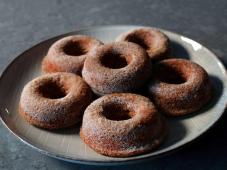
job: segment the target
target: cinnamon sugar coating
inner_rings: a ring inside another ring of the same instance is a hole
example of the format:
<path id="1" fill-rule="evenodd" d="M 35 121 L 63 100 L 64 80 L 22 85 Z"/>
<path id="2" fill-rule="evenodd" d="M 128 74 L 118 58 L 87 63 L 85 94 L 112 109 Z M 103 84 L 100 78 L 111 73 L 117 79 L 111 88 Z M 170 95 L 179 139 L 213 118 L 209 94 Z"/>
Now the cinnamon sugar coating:
<path id="1" fill-rule="evenodd" d="M 92 99 L 92 93 L 88 85 L 84 82 L 82 78 L 71 73 L 50 73 L 52 74 L 47 74 L 34 79 L 26 84 L 22 92 L 19 104 L 19 111 L 22 117 L 26 120 L 31 124 L 42 128 L 49 129 L 56 129 L 68 127 L 80 121 L 84 110 L 90 103 Z"/>
<path id="2" fill-rule="evenodd" d="M 163 120 L 153 104 L 148 98 L 139 95 L 127 93 L 117 93 L 104 96 L 96 100 L 89 105 L 85 111 L 83 118 L 82 125 L 80 132 L 80 135 L 84 142 L 97 152 L 104 155 L 115 157 L 126 157 L 144 153 L 152 150 L 159 146 L 163 140 L 166 132 L 164 120 Z"/>
<path id="3" fill-rule="evenodd" d="M 49 50 L 42 63 L 42 68 L 43 72 L 47 73 L 58 72 L 69 72 L 80 75 L 82 70 L 85 59 L 90 55 L 91 55 L 91 51 L 98 47 L 98 46 L 102 45 L 102 42 L 92 37 L 87 36 L 83 35 L 74 35 L 72 36 L 68 36 L 61 39 L 55 42 L 49 49 Z"/>
<path id="4" fill-rule="evenodd" d="M 110 43 L 99 47 L 93 51 L 93 57 L 89 57 L 85 60 L 84 67 L 82 71 L 82 75 L 84 79 L 91 87 L 94 92 L 99 95 L 103 95 L 116 92 L 131 92 L 142 86 L 146 82 L 150 76 L 151 66 L 150 60 L 145 51 L 142 47 L 133 43 L 127 42 L 113 42 L 115 43 Z"/>
<path id="5" fill-rule="evenodd" d="M 201 66 L 188 60 L 182 59 L 168 59 L 158 62 L 154 67 L 152 74 L 153 81 L 149 85 L 149 92 L 151 97 L 156 105 L 161 111 L 173 116 L 176 116 L 188 114 L 198 110 L 204 106 L 211 99 L 212 93 L 212 89 L 208 74 Z"/>
<path id="6" fill-rule="evenodd" d="M 121 34 L 117 37 L 116 41 L 124 41 L 131 42 L 135 43 L 139 45 L 145 49 L 148 55 L 151 59 L 153 61 L 163 60 L 164 59 L 169 58 L 170 49 L 170 45 L 168 37 L 162 32 L 160 30 L 153 28 L 138 28 L 140 29 L 135 29 Z"/>

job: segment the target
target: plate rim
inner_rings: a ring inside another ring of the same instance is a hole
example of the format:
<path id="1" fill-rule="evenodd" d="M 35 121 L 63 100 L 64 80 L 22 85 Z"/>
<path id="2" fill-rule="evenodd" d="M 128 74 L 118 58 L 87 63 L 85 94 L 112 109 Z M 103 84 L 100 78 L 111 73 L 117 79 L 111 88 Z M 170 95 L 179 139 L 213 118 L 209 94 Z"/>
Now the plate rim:
<path id="1" fill-rule="evenodd" d="M 8 127 L 6 123 L 3 119 L 2 117 L 2 113 L 0 110 L 0 119 L 5 128 L 18 139 L 35 150 L 45 155 L 69 162 L 76 163 L 91 165 L 119 165 L 135 163 L 152 159 L 166 155 L 176 151 L 197 140 L 203 135 L 206 133 L 220 120 L 224 113 L 227 107 L 227 103 L 225 103 L 225 105 L 221 111 L 220 115 L 210 124 L 208 125 L 206 129 L 202 130 L 199 134 L 183 144 L 174 148 L 170 148 L 169 150 L 159 153 L 155 155 L 148 155 L 145 157 L 135 157 L 131 159 L 123 160 L 107 160 L 103 161 L 93 160 L 81 159 L 79 158 L 75 159 L 64 155 L 49 151 L 47 151 L 43 148 L 39 146 L 36 146 L 27 140 L 27 139 L 20 136 L 14 131 Z M 212 54 L 222 72 L 223 73 L 225 82 L 227 82 L 227 73 L 224 65 L 215 53 L 199 42 L 185 36 L 171 31 L 156 27 L 149 26 L 135 25 L 104 25 L 100 26 L 91 26 L 78 29 L 62 34 L 54 36 L 39 42 L 29 48 L 25 50 L 14 58 L 10 63 L 3 68 L 3 70 L 0 74 L 0 81 L 2 81 L 2 79 L 7 72 L 14 63 L 22 56 L 34 48 L 35 48 L 48 41 L 69 35 L 74 34 L 77 32 L 98 29 L 104 29 L 111 28 L 113 29 L 125 27 L 132 28 L 132 29 L 142 27 L 150 27 L 159 29 L 165 32 L 179 36 L 183 36 L 191 40 L 200 44 L 203 48 L 203 49 Z M 223 89 L 222 95 L 227 98 L 227 83 L 225 83 Z"/>

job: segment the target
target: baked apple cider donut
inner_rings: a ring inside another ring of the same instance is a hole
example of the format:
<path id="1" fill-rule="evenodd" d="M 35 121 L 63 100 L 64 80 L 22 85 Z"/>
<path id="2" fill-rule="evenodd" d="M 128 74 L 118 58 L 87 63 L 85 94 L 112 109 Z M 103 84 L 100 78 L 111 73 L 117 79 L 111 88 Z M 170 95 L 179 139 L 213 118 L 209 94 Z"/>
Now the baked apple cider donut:
<path id="1" fill-rule="evenodd" d="M 149 86 L 149 92 L 154 102 L 159 109 L 167 114 L 175 116 L 183 115 L 191 113 L 198 110 L 204 106 L 211 98 L 212 89 L 208 74 L 202 67 L 195 63 L 188 60 L 182 59 L 168 59 L 158 62 L 154 67 L 153 72 L 153 80 Z"/>
<path id="2" fill-rule="evenodd" d="M 50 129 L 56 129 L 63 128 L 71 126 L 80 121 L 81 121 L 83 112 L 90 103 L 92 98 L 92 93 L 89 86 L 84 82 L 82 78 L 74 74 L 70 73 L 50 73 L 36 78 L 28 83 L 24 88 L 21 95 L 19 106 L 19 111 L 22 117 L 26 120 L 31 124 L 41 128 Z"/>
<path id="3" fill-rule="evenodd" d="M 140 95 L 133 94 L 127 93 L 116 93 L 112 94 L 106 95 L 96 100 L 89 105 L 85 111 L 83 118 L 82 125 L 80 132 L 80 136 L 86 144 L 97 152 L 101 154 L 113 157 L 127 157 L 140 154 L 145 153 L 157 148 L 160 145 L 164 138 L 166 133 L 165 122 L 156 109 L 152 102 L 147 98 Z"/>
<path id="4" fill-rule="evenodd" d="M 47 73 L 58 72 L 69 72 L 80 75 L 86 57 L 90 55 L 92 50 L 93 50 L 97 47 L 103 43 L 94 38 L 88 36 L 82 35 L 74 35 L 72 36 L 65 37 L 57 41 L 50 47 L 48 52 L 42 63 L 42 68 L 43 72 Z"/>
<path id="5" fill-rule="evenodd" d="M 163 60 L 164 59 L 169 58 L 170 46 L 169 40 L 167 36 L 162 32 L 157 29 L 153 28 L 147 28 L 142 28 L 136 29 L 123 33 L 117 37 L 116 41 L 124 41 L 131 42 L 135 43 L 139 45 L 145 49 L 148 55 L 151 59 L 153 61 Z"/>
<path id="6" fill-rule="evenodd" d="M 102 95 L 117 92 L 130 92 L 135 90 L 139 87 L 145 83 L 150 76 L 151 65 L 148 57 L 144 49 L 138 45 L 133 43 L 127 42 L 113 42 L 115 43 L 110 43 L 99 47 L 95 50 L 92 56 L 86 58 L 82 72 L 82 75 L 84 79 L 91 87 L 94 92 L 98 95 Z"/>

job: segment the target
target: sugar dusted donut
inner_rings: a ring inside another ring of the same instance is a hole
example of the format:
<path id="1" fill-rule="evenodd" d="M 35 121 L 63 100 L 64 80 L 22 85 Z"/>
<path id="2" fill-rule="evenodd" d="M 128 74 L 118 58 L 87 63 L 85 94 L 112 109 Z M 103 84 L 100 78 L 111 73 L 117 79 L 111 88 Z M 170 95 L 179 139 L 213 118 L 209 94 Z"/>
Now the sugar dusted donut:
<path id="1" fill-rule="evenodd" d="M 94 38 L 88 36 L 82 35 L 75 35 L 71 36 L 65 37 L 57 41 L 50 47 L 48 52 L 42 63 L 42 69 L 45 73 L 60 72 L 69 72 L 77 74 L 81 74 L 81 71 L 86 57 L 90 55 L 92 50 L 93 50 L 97 47 L 103 43 Z"/>
<path id="2" fill-rule="evenodd" d="M 126 157 L 140 154 L 148 152 L 154 149 L 160 145 L 163 140 L 166 133 L 165 124 L 163 118 L 161 118 L 158 112 L 155 107 L 149 99 L 145 97 L 139 95 L 127 93 L 118 93 L 104 96 L 96 100 L 89 105 L 85 111 L 83 118 L 82 125 L 80 132 L 80 135 L 84 142 L 97 152 L 101 154 L 113 157 Z"/>
<path id="3" fill-rule="evenodd" d="M 19 106 L 19 111 L 22 117 L 26 120 L 31 124 L 41 128 L 50 129 L 56 129 L 63 128 L 71 126 L 80 121 L 81 121 L 83 112 L 88 104 L 91 102 L 91 97 L 92 93 L 88 85 L 84 82 L 82 78 L 71 73 L 53 73 L 41 76 L 29 82 L 24 88 L 21 95 Z"/>
<path id="4" fill-rule="evenodd" d="M 89 57 L 85 60 L 84 67 L 82 71 L 82 75 L 85 81 L 90 85 L 92 89 L 96 94 L 101 95 L 107 94 L 115 92 L 130 92 L 135 90 L 143 85 L 146 80 L 150 77 L 150 73 L 151 67 L 149 59 L 144 49 L 138 45 L 128 42 L 116 42 L 112 43 L 106 44 L 97 48 L 92 55 L 94 57 Z"/>
<path id="5" fill-rule="evenodd" d="M 153 71 L 153 80 L 149 86 L 149 92 L 151 97 L 159 109 L 169 115 L 176 116 L 188 114 L 198 110 L 204 106 L 211 98 L 212 89 L 208 74 L 201 66 L 188 60 L 182 59 L 168 59 L 160 62 L 155 65 Z"/>
<path id="6" fill-rule="evenodd" d="M 123 41 L 132 42 L 137 44 L 143 47 L 146 51 L 149 57 L 154 61 L 165 59 L 169 57 L 170 47 L 170 45 L 168 37 L 163 33 L 157 29 L 153 28 L 147 28 L 140 28 L 136 29 L 123 33 L 117 37 L 116 41 Z"/>

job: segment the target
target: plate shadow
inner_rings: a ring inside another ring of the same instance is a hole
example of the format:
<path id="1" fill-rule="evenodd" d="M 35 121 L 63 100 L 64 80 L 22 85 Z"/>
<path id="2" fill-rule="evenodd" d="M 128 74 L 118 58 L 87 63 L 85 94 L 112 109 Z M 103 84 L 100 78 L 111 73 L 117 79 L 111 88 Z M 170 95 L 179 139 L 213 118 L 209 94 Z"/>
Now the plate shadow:
<path id="1" fill-rule="evenodd" d="M 186 48 L 179 43 L 175 41 L 171 40 L 170 43 L 171 50 L 170 55 L 172 58 L 179 58 L 188 59 L 188 60 L 190 59 L 190 55 Z"/>

